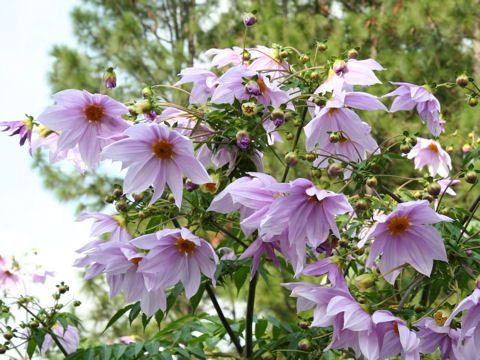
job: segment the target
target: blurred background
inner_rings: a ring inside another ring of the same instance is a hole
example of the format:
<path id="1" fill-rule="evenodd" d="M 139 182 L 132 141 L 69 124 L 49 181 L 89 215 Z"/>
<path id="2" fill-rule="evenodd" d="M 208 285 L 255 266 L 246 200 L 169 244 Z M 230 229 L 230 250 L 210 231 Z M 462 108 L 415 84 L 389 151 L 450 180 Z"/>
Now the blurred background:
<path id="1" fill-rule="evenodd" d="M 361 0 L 260 0 L 256 1 L 230 0 L 20 0 L 13 2 L 3 1 L 0 17 L 0 37 L 3 49 L 0 64 L 1 93 L 0 121 L 22 120 L 26 114 L 36 116 L 52 102 L 51 94 L 67 88 L 85 89 L 91 92 L 103 92 L 102 75 L 106 68 L 113 66 L 118 76 L 118 87 L 108 94 L 124 102 L 139 98 L 144 86 L 165 83 L 174 83 L 181 69 L 202 61 L 202 52 L 213 47 L 242 46 L 244 29 L 241 19 L 243 13 L 256 9 L 258 22 L 248 33 L 247 46 L 279 44 L 295 46 L 302 52 L 313 54 L 316 42 L 326 42 L 328 50 L 322 57 L 342 56 L 351 48 L 358 48 L 360 58 L 375 58 L 388 70 L 377 74 L 385 84 L 371 88 L 376 95 L 384 94 L 392 88 L 387 81 L 403 81 L 421 84 L 454 82 L 457 75 L 464 73 L 480 78 L 480 0 L 365 1 Z M 0 160 L 3 166 L 0 181 L 3 204 L 0 208 L 0 255 L 15 256 L 38 248 L 37 260 L 48 270 L 57 271 L 57 281 L 66 280 L 80 299 L 85 298 L 92 308 L 88 315 L 95 325 L 102 324 L 123 304 L 120 299 L 109 303 L 102 280 L 86 283 L 80 280 L 81 272 L 70 267 L 75 257 L 74 250 L 86 243 L 89 237 L 89 224 L 73 222 L 80 210 L 98 211 L 105 209 L 104 194 L 110 192 L 119 180 L 104 169 L 95 175 L 80 176 L 75 170 L 63 165 L 49 165 L 42 154 L 34 154 L 35 170 L 31 169 L 33 163 L 27 149 L 18 147 L 18 139 L 1 136 L 0 141 Z M 453 156 L 460 156 L 461 147 L 473 140 L 468 134 L 479 131 L 478 110 L 469 107 L 461 91 L 440 87 L 436 93 L 441 103 L 449 137 L 442 139 L 443 146 L 453 146 Z M 364 118 L 374 127 L 374 135 L 380 140 L 406 130 L 419 131 L 417 114 L 403 112 L 398 114 L 369 114 Z M 264 283 L 257 301 L 281 318 L 295 317 L 291 303 L 275 282 L 267 290 Z M 236 291 L 234 286 L 223 291 L 224 302 L 232 309 Z M 124 335 L 119 322 L 112 334 Z M 104 328 L 99 325 L 91 332 L 92 338 Z"/>

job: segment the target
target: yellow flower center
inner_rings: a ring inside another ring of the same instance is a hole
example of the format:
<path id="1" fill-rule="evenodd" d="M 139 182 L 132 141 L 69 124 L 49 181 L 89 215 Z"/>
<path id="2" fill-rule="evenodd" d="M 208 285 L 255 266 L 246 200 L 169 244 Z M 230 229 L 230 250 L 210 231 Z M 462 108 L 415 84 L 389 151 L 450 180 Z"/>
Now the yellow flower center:
<path id="1" fill-rule="evenodd" d="M 84 112 L 85 116 L 89 122 L 96 123 L 100 122 L 102 119 L 104 115 L 104 109 L 101 105 L 95 104 L 89 104 L 84 108 Z"/>
<path id="2" fill-rule="evenodd" d="M 448 318 L 447 315 L 446 317 L 442 311 L 437 311 L 434 316 L 435 323 L 439 326 L 443 326 Z"/>
<path id="3" fill-rule="evenodd" d="M 191 255 L 195 250 L 197 246 L 194 242 L 184 239 L 181 237 L 177 237 L 175 240 L 175 244 L 179 252 L 183 253 L 186 255 Z"/>
<path id="4" fill-rule="evenodd" d="M 138 267 L 139 263 L 144 259 L 141 257 L 138 257 L 130 259 L 131 262 L 137 267 Z"/>
<path id="5" fill-rule="evenodd" d="M 411 225 L 410 221 L 408 216 L 404 215 L 400 215 L 402 216 L 397 216 L 392 218 L 389 222 L 387 226 L 388 231 L 393 235 L 398 235 L 403 233 L 409 229 Z"/>
<path id="6" fill-rule="evenodd" d="M 164 140 L 157 140 L 156 142 L 152 144 L 152 150 L 155 155 L 160 159 L 163 160 L 167 160 L 171 159 L 174 154 L 173 147 L 170 143 Z"/>

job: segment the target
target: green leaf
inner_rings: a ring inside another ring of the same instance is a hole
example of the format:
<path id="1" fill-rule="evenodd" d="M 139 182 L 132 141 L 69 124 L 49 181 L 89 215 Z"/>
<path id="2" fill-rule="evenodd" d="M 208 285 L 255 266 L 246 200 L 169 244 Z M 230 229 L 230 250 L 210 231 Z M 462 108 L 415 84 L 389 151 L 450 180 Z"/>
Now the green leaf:
<path id="1" fill-rule="evenodd" d="M 129 321 L 130 325 L 131 325 L 133 321 L 137 318 L 141 311 L 140 302 L 138 302 L 133 305 L 131 310 L 129 314 Z"/>
<path id="2" fill-rule="evenodd" d="M 160 330 L 162 319 L 163 321 L 164 315 L 163 311 L 160 310 L 155 313 L 155 319 Z"/>
<path id="3" fill-rule="evenodd" d="M 112 353 L 112 349 L 111 347 L 106 345 L 102 345 L 101 347 L 102 351 L 101 352 L 101 356 L 102 360 L 109 360 L 111 357 Z"/>
<path id="4" fill-rule="evenodd" d="M 192 307 L 192 311 L 195 312 L 203 296 L 205 289 L 205 284 L 202 284 L 197 292 L 190 300 L 191 305 Z"/>
<path id="5" fill-rule="evenodd" d="M 264 319 L 259 319 L 255 324 L 255 336 L 257 339 L 257 340 L 261 338 L 264 334 L 266 330 L 268 325 L 268 321 Z"/>
<path id="6" fill-rule="evenodd" d="M 234 278 L 234 282 L 237 289 L 237 291 L 238 293 L 245 282 L 248 276 L 250 271 L 249 267 L 248 267 L 245 266 L 238 269 L 233 276 Z"/>
<path id="7" fill-rule="evenodd" d="M 133 304 L 131 304 L 117 311 L 114 316 L 110 319 L 107 325 L 103 331 L 102 334 L 117 321 L 121 317 L 129 310 L 133 307 Z"/>
<path id="8" fill-rule="evenodd" d="M 29 339 L 27 349 L 27 355 L 30 357 L 28 358 L 32 358 L 35 351 L 35 349 L 37 345 L 36 341 L 32 338 Z"/>

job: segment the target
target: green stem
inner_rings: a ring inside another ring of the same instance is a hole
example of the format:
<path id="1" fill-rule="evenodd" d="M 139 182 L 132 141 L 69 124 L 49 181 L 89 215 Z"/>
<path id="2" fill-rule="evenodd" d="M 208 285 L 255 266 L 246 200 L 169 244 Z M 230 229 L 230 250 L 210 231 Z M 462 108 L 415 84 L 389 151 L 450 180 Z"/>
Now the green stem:
<path id="1" fill-rule="evenodd" d="M 249 290 L 247 303 L 246 322 L 246 355 L 247 359 L 251 358 L 253 351 L 253 330 L 252 332 L 253 325 L 253 321 L 254 307 L 256 287 L 258 278 L 258 273 L 256 273 L 252 279 L 249 286 Z"/>

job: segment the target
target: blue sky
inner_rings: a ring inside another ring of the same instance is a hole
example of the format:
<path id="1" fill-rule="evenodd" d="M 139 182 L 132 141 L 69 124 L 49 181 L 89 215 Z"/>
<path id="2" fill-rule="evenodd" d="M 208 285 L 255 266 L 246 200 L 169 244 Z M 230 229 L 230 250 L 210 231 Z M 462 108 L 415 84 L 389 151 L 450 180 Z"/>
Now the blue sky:
<path id="1" fill-rule="evenodd" d="M 54 198 L 53 194 L 44 189 L 40 178 L 31 168 L 31 160 L 27 148 L 18 146 L 18 137 L 9 137 L 0 132 L 0 161 L 2 168 L 0 175 L 0 255 L 5 256 L 14 255 L 18 256 L 35 248 L 39 250 L 38 262 L 45 264 L 46 269 L 57 271 L 57 281 L 66 280 L 73 288 L 75 294 L 82 282 L 78 279 L 78 271 L 71 266 L 75 256 L 74 250 L 80 247 L 89 240 L 89 224 L 74 222 L 74 204 L 61 204 Z M 22 120 L 25 114 L 37 115 L 52 102 L 46 74 L 53 63 L 49 52 L 55 43 L 75 45 L 69 13 L 79 0 L 19 0 L 2 2 L 2 10 L 0 14 L 0 44 L 2 44 L 2 53 L 0 57 L 0 97 L 2 105 L 0 109 L 0 121 Z M 50 282 L 50 288 L 38 291 L 51 293 L 56 282 Z"/>

